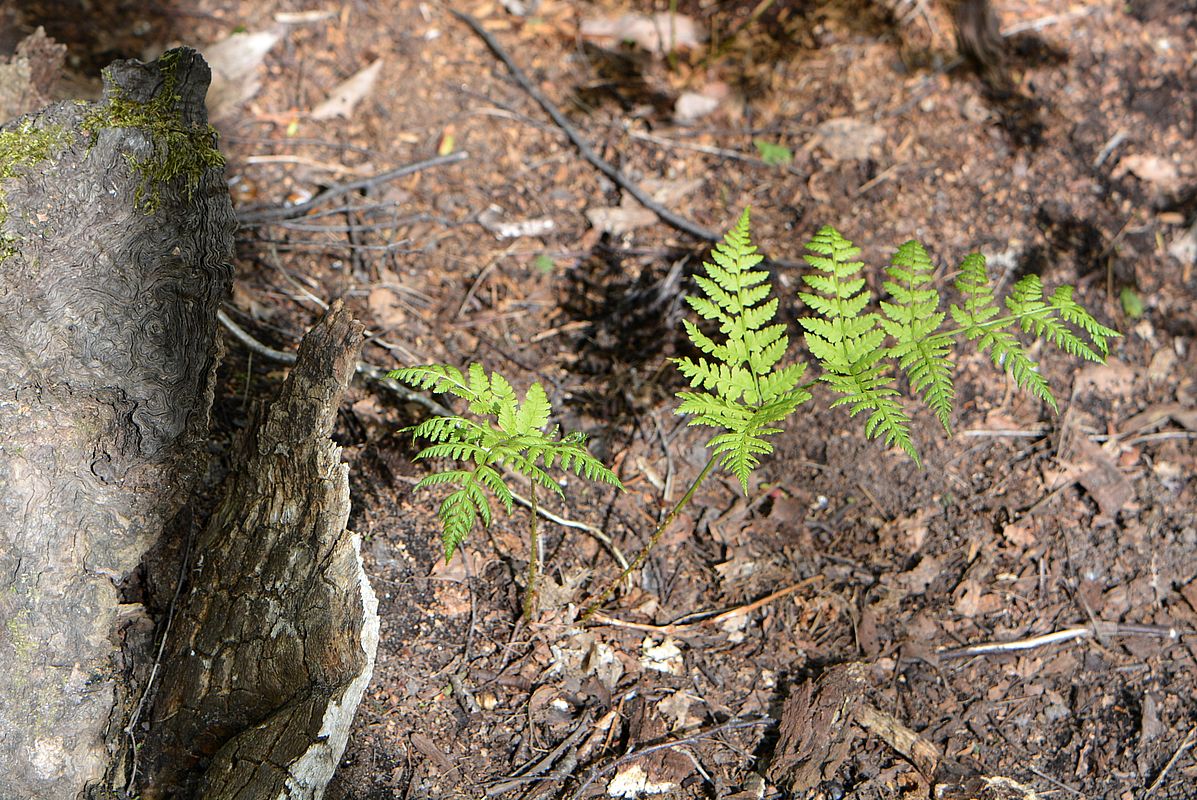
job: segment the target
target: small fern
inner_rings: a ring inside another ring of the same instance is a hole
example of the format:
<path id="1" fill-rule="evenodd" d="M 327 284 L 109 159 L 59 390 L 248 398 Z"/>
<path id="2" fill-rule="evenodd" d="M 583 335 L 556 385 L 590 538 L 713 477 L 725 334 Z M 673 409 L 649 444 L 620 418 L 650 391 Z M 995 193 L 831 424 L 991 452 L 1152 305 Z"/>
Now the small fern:
<path id="1" fill-rule="evenodd" d="M 678 393 L 681 403 L 675 413 L 692 415 L 690 423 L 724 430 L 707 444 L 722 466 L 734 475 L 747 494 L 749 474 L 759 465 L 759 457 L 774 450 L 766 438 L 781 431 L 776 426 L 812 395 L 798 384 L 806 368 L 801 364 L 779 365 L 789 347 L 785 323 L 773 323 L 778 307 L 778 298 L 767 299 L 773 291 L 766 272 L 752 269 L 763 260 L 750 241 L 749 212 L 746 208 L 736 225 L 712 251 L 712 262 L 702 264 L 707 275 L 694 277 L 706 296 L 685 298 L 701 318 L 717 322 L 724 341 L 718 344 L 689 320 L 682 321 L 693 344 L 714 360 L 681 358 L 673 360 L 692 387 L 700 387 L 706 391 Z"/>
<path id="2" fill-rule="evenodd" d="M 806 246 L 814 254 L 806 256 L 806 262 L 819 272 L 802 276 L 811 292 L 799 292 L 799 297 L 820 315 L 800 319 L 808 347 L 826 372 L 820 378 L 845 397 L 833 402 L 833 407 L 850 403 L 850 416 L 868 410 L 865 432 L 869 438 L 883 434 L 887 444 L 897 444 L 918 463 L 918 455 L 910 439 L 909 428 L 910 419 L 896 398 L 899 394 L 887 372 L 885 340 L 886 331 L 876 313 L 861 313 L 871 300 L 863 277 L 857 277 L 864 263 L 853 260 L 860 252 L 833 228 L 825 225 Z"/>
<path id="3" fill-rule="evenodd" d="M 415 488 L 449 485 L 457 488 L 443 500 L 439 510 L 444 554 L 447 562 L 470 533 L 479 517 L 488 527 L 493 517 L 488 495 L 495 497 L 510 515 L 515 499 L 501 472 L 506 466 L 525 477 L 534 491 L 537 486 L 562 496 L 561 486 L 548 472 L 555 468 L 623 489 L 618 477 L 587 451 L 585 434 L 577 433 L 560 434 L 558 427 L 546 430 L 553 409 L 541 383 L 533 383 L 520 401 L 510 383 L 496 371 L 488 374 L 480 364 L 472 364 L 465 373 L 451 365 L 426 365 L 393 370 L 387 376 L 421 389 L 450 394 L 465 400 L 471 413 L 483 420 L 457 416 L 432 418 L 405 430 L 430 444 L 418 453 L 417 459 L 440 458 L 467 463 L 467 467 L 444 470 L 425 476 Z"/>

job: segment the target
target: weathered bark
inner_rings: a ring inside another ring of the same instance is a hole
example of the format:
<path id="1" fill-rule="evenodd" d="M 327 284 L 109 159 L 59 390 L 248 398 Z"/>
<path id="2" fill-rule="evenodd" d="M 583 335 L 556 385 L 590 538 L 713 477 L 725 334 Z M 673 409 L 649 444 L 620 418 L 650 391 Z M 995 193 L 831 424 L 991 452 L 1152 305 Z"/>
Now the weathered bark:
<path id="1" fill-rule="evenodd" d="M 0 129 L 0 620 L 0 799 L 99 797 L 133 773 L 145 798 L 320 798 L 344 749 L 351 720 L 372 670 L 378 632 L 377 606 L 362 568 L 357 537 L 345 530 L 349 507 L 347 471 L 329 437 L 341 397 L 356 365 L 362 329 L 338 303 L 304 341 L 295 368 L 259 429 L 246 434 L 222 502 L 193 547 L 187 586 L 175 612 L 154 692 L 146 693 L 151 623 L 140 604 L 121 602 L 124 585 L 183 505 L 202 467 L 218 350 L 215 313 L 229 289 L 234 218 L 203 105 L 210 72 L 193 51 L 177 49 L 151 65 L 122 61 L 109 68 L 100 104 L 60 104 Z M 134 707 L 156 695 L 149 726 L 128 724 Z"/>
<path id="2" fill-rule="evenodd" d="M 155 204 L 147 214 L 145 178 L 131 164 L 154 153 L 154 138 L 140 128 L 106 127 L 94 114 L 118 96 L 136 104 L 156 101 L 184 130 L 205 130 L 204 95 L 210 73 L 192 51 L 177 51 L 170 81 L 156 63 L 118 62 L 106 74 L 105 99 L 98 104 L 61 103 L 18 121 L 24 136 L 50 132 L 53 147 L 36 163 L 19 162 L 0 189 L 0 375 L 0 647 L 0 798 L 72 798 L 101 777 L 110 758 L 104 728 L 120 717 L 118 677 L 119 623 L 137 617 L 140 608 L 121 607 L 120 587 L 184 501 L 202 457 L 216 359 L 216 311 L 230 284 L 234 217 L 221 170 L 213 166 L 153 187 Z"/>
<path id="3" fill-rule="evenodd" d="M 361 566 L 358 537 L 345 530 L 349 509 L 348 472 L 329 436 L 344 391 L 356 368 L 362 328 L 338 302 L 301 343 L 297 363 L 260 426 L 241 442 L 236 466 L 226 481 L 222 502 L 196 546 L 200 559 L 193 571 L 193 587 L 176 615 L 176 635 L 168 642 L 161 685 L 144 751 L 150 782 L 142 789 L 145 798 L 198 796 L 208 800 L 258 800 L 320 797 L 345 747 L 349 724 L 372 671 L 378 636 L 377 605 Z"/>

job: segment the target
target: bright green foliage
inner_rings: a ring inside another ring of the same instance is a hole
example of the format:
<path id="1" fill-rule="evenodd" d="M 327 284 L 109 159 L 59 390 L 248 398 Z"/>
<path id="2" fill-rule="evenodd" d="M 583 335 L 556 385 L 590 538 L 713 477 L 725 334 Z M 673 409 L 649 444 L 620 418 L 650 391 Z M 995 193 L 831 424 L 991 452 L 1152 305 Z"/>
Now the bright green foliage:
<path id="1" fill-rule="evenodd" d="M 1067 353 L 1102 363 L 1108 353 L 1108 339 L 1118 337 L 1117 332 L 1096 322 L 1089 313 L 1072 299 L 1072 286 L 1061 286 L 1048 298 L 1044 299 L 1041 281 L 1037 275 L 1027 275 L 1018 281 L 1004 302 L 1009 315 L 1001 316 L 988 280 L 984 257 L 975 253 L 964 258 L 955 286 L 965 299 L 964 306 L 951 306 L 951 313 L 967 340 L 976 340 L 983 351 L 988 349 L 993 362 L 1012 376 L 1017 385 L 1028 390 L 1058 411 L 1058 405 L 1047 383 L 1010 329 L 1017 325 L 1023 330 L 1050 342 Z"/>
<path id="2" fill-rule="evenodd" d="M 890 280 L 884 283 L 884 289 L 893 297 L 893 302 L 881 301 L 880 306 L 885 316 L 879 322 L 895 343 L 888 351 L 888 357 L 896 359 L 900 368 L 906 373 L 912 389 L 920 394 L 947 432 L 951 433 L 950 416 L 955 395 L 952 381 L 951 338 L 936 334 L 946 315 L 939 310 L 940 295 L 932 285 L 934 268 L 926 251 L 920 243 L 911 239 L 899 247 L 886 271 Z"/>
<path id="3" fill-rule="evenodd" d="M 682 401 L 676 413 L 694 415 L 690 425 L 704 425 L 724 430 L 707 444 L 723 466 L 736 476 L 746 493 L 749 473 L 759 464 L 759 456 L 774 450 L 765 437 L 781 431 L 776 425 L 812 396 L 797 384 L 805 370 L 802 364 L 779 365 L 790 344 L 784 323 L 771 323 L 777 313 L 778 299 L 768 299 L 772 289 L 765 271 L 751 269 L 763 260 L 749 240 L 749 210 L 745 210 L 738 222 L 711 254 L 712 262 L 703 263 L 706 276 L 695 276 L 706 297 L 686 297 L 687 302 L 702 318 L 719 323 L 721 343 L 708 336 L 689 320 L 683 322 L 692 343 L 713 360 L 681 358 L 674 360 L 691 385 L 706 391 L 680 392 L 677 396 Z"/>
<path id="4" fill-rule="evenodd" d="M 852 417 L 863 411 L 870 412 L 865 427 L 867 437 L 884 436 L 886 444 L 897 444 L 918 463 L 919 459 L 909 435 L 909 417 L 896 398 L 899 394 L 883 360 L 889 353 L 884 343 L 887 332 L 876 313 L 862 313 L 871 298 L 859 273 L 864 263 L 853 260 L 860 252 L 833 228 L 825 225 L 806 246 L 814 253 L 804 258 L 818 272 L 802 276 L 812 292 L 799 292 L 799 297 L 820 316 L 800 318 L 808 347 L 826 371 L 820 378 L 843 396 L 833 406 L 849 404 Z"/>
<path id="5" fill-rule="evenodd" d="M 1037 275 L 1019 280 L 1004 301 L 1004 315 L 979 253 L 965 257 L 955 285 L 963 301 L 944 312 L 934 281 L 934 267 L 924 247 L 914 240 L 901 245 L 892 257 L 883 287 L 890 298 L 879 303 L 880 313 L 869 310 L 872 298 L 863 277 L 859 251 L 833 227 L 822 227 L 808 244 L 807 262 L 814 270 L 801 278 L 807 288 L 798 295 L 815 313 L 799 319 L 809 350 L 824 372 L 819 378 L 841 396 L 832 406 L 847 405 L 852 416 L 866 411 L 865 434 L 899 447 L 921 464 L 910 437 L 910 417 L 903 406 L 891 365 L 904 373 L 909 384 L 950 434 L 954 399 L 952 350 L 957 340 L 975 341 L 1021 387 L 1058 410 L 1052 391 L 1014 332 L 1019 329 L 1074 355 L 1102 363 L 1117 332 L 1102 325 L 1073 300 L 1073 287 L 1061 286 L 1046 298 Z M 747 490 L 747 477 L 772 447 L 765 438 L 779 431 L 778 424 L 811 396 L 799 383 L 803 365 L 777 366 L 785 360 L 788 343 L 784 325 L 773 321 L 778 307 L 765 271 L 752 269 L 763 260 L 750 241 L 747 210 L 704 265 L 706 275 L 694 278 L 705 296 L 686 298 L 700 317 L 719 323 L 720 340 L 703 333 L 692 321 L 683 322 L 693 344 L 709 358 L 674 360 L 691 385 L 707 391 L 681 392 L 678 412 L 695 416 L 691 423 L 724 429 L 708 445 Z M 943 330 L 949 312 L 959 328 Z"/>
<path id="6" fill-rule="evenodd" d="M 448 484 L 457 488 L 440 506 L 443 546 L 447 562 L 472 529 L 479 516 L 486 526 L 493 520 L 487 490 L 511 513 L 515 499 L 501 472 L 505 466 L 523 475 L 533 484 L 562 495 L 562 488 L 547 471 L 554 468 L 622 488 L 619 478 L 586 450 L 584 433 L 561 434 L 556 426 L 546 432 L 552 408 L 541 383 L 533 383 L 520 402 L 511 384 L 499 373 L 487 373 L 480 364 L 472 364 L 465 373 L 450 365 L 418 366 L 391 371 L 387 376 L 417 388 L 464 398 L 470 411 L 482 421 L 464 417 L 435 417 L 411 428 L 412 436 L 430 442 L 416 458 L 443 458 L 466 463 L 462 468 L 446 470 L 428 475 L 417 484 L 417 488 Z"/>

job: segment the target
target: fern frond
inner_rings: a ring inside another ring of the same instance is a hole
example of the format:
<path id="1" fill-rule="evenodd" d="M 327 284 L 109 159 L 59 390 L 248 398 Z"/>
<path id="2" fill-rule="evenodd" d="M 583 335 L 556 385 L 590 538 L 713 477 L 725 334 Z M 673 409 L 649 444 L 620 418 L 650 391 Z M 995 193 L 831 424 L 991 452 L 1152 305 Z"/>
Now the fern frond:
<path id="1" fill-rule="evenodd" d="M 490 453 L 489 449 L 470 442 L 455 440 L 451 440 L 426 447 L 417 454 L 416 459 L 421 460 L 432 458 L 445 458 L 455 460 L 461 460 L 468 459 L 473 460 L 477 463 L 484 463 Z"/>
<path id="2" fill-rule="evenodd" d="M 679 391 L 677 413 L 691 416 L 690 423 L 724 430 L 707 443 L 718 463 L 737 477 L 747 494 L 749 474 L 759 465 L 759 456 L 773 449 L 764 438 L 780 431 L 770 425 L 781 420 L 811 396 L 796 386 L 803 372 L 803 365 L 779 366 L 788 351 L 789 341 L 784 324 L 773 323 L 779 306 L 766 271 L 753 269 L 763 261 L 750 238 L 750 212 L 746 209 L 733 227 L 711 253 L 711 261 L 703 264 L 706 275 L 694 277 L 704 296 L 685 299 L 703 319 L 719 322 L 720 342 L 686 319 L 682 324 L 695 347 L 710 358 L 678 358 L 673 361 L 692 388 L 706 391 Z"/>
<path id="3" fill-rule="evenodd" d="M 870 300 L 864 279 L 858 276 L 864 262 L 854 260 L 860 251 L 831 226 L 824 226 L 807 245 L 811 253 L 804 258 L 818 273 L 803 275 L 803 281 L 813 292 L 799 292 L 799 297 L 820 316 L 799 319 L 809 349 L 826 371 L 820 378 L 844 396 L 832 405 L 849 405 L 851 417 L 863 411 L 870 411 L 865 428 L 868 438 L 883 437 L 886 444 L 899 446 L 917 462 L 921 463 L 909 435 L 910 418 L 894 398 L 898 393 L 882 361 L 887 352 L 882 345 L 887 331 L 880 326 L 877 313 L 862 313 Z"/>
<path id="4" fill-rule="evenodd" d="M 460 370 L 450 365 L 439 365 L 435 364 L 414 366 L 392 370 L 386 374 L 388 378 L 405 383 L 418 389 L 427 390 L 437 393 L 447 393 L 473 402 L 477 395 Z"/>
<path id="5" fill-rule="evenodd" d="M 713 438 L 708 445 L 713 455 L 719 457 L 721 466 L 733 474 L 739 481 L 744 493 L 748 494 L 748 480 L 751 473 L 760 463 L 758 455 L 773 453 L 773 446 L 762 437 L 780 432 L 781 428 L 763 427 L 754 427 L 746 430 L 730 431 Z"/>
<path id="6" fill-rule="evenodd" d="M 442 524 L 442 544 L 446 561 L 450 561 L 457 548 L 468 536 L 473 527 L 477 517 L 476 506 L 464 489 L 451 494 L 442 502 L 438 514 Z"/>
<path id="7" fill-rule="evenodd" d="M 880 302 L 884 316 L 879 322 L 895 343 L 888 349 L 887 356 L 897 360 L 899 367 L 906 373 L 912 389 L 920 393 L 925 403 L 935 414 L 947 433 L 951 433 L 950 416 L 955 396 L 952 377 L 953 363 L 949 357 L 952 344 L 949 338 L 935 335 L 946 316 L 940 309 L 940 294 L 931 284 L 934 269 L 928 254 L 919 242 L 912 240 L 900 245 L 887 270 L 889 279 L 883 286 L 894 299 L 894 303 Z"/>
<path id="8" fill-rule="evenodd" d="M 551 411 L 551 406 L 543 386 L 538 382 L 534 382 L 528 390 L 516 416 L 514 429 L 512 432 L 519 434 L 542 429 L 548 422 Z"/>
<path id="9" fill-rule="evenodd" d="M 1099 323 L 1081 306 L 1073 300 L 1074 287 L 1065 285 L 1057 288 L 1048 301 L 1059 313 L 1062 319 L 1078 328 L 1086 334 L 1104 361 L 1104 357 L 1108 355 L 1108 339 L 1121 337 L 1118 332 Z"/>
<path id="10" fill-rule="evenodd" d="M 411 434 L 413 438 L 421 438 L 434 443 L 455 440 L 475 441 L 480 437 L 482 428 L 470 420 L 459 417 L 433 417 L 418 424 L 402 430 Z"/>
<path id="11" fill-rule="evenodd" d="M 988 276 L 984 257 L 977 252 L 965 257 L 955 285 L 965 299 L 964 306 L 953 305 L 950 310 L 953 318 L 961 327 L 961 332 L 970 341 L 977 341 L 978 350 L 988 351 L 995 366 L 1011 375 L 1016 385 L 1030 392 L 1058 413 L 1058 405 L 1045 378 L 1038 371 L 1038 364 L 1029 357 L 1016 337 L 1007 330 L 1017 320 L 1018 316 L 998 317 L 999 312 Z M 1020 280 L 1015 289 L 1021 288 L 1021 298 L 1015 301 L 1015 308 L 1021 307 L 1030 314 L 1036 313 L 1035 287 Z"/>
<path id="12" fill-rule="evenodd" d="M 442 538 L 446 559 L 450 559 L 480 516 L 486 526 L 493 521 L 487 491 L 501 503 L 508 514 L 513 512 L 514 495 L 497 467 L 509 466 L 533 484 L 563 495 L 562 487 L 546 471 L 557 465 L 582 477 L 623 488 L 617 476 L 587 451 L 585 434 L 571 433 L 559 438 L 559 427 L 545 433 L 553 409 L 542 384 L 534 381 L 520 402 L 510 382 L 497 372 L 487 373 L 481 364 L 471 364 L 465 372 L 449 365 L 430 365 L 393 370 L 388 375 L 418 388 L 448 392 L 467 400 L 470 410 L 485 421 L 461 417 L 432 418 L 407 429 L 414 437 L 429 442 L 416 459 L 442 458 L 473 463 L 473 469 L 448 469 L 428 475 L 417 483 L 416 489 L 445 485 L 457 487 L 442 503 L 438 514 L 442 524 Z"/>
<path id="13" fill-rule="evenodd" d="M 511 491 L 497 471 L 486 464 L 477 468 L 472 478 L 490 490 L 495 497 L 503 504 L 508 516 L 513 510 L 514 497 Z"/>

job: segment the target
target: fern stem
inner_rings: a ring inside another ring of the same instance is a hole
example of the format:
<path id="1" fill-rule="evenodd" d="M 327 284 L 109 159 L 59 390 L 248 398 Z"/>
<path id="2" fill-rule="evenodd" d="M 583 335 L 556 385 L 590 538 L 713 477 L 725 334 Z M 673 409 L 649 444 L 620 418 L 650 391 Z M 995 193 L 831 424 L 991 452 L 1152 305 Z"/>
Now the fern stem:
<path id="1" fill-rule="evenodd" d="M 530 623 L 533 619 L 536 612 L 537 588 L 537 583 L 539 571 L 539 559 L 540 539 L 537 521 L 537 510 L 535 482 L 529 481 L 529 496 L 531 517 L 530 524 L 530 549 L 527 582 L 524 599 L 523 608 L 525 620 Z"/>
<path id="2" fill-rule="evenodd" d="M 670 527 L 682 510 L 692 499 L 696 491 L 709 475 L 718 463 L 718 455 L 712 455 L 702 470 L 689 486 L 683 496 L 654 531 L 647 543 L 630 565 L 621 572 L 617 579 L 610 583 L 596 599 L 588 606 L 579 619 L 579 622 L 585 622 L 596 613 L 624 579 L 643 564 L 650 552 L 666 530 Z"/>
<path id="3" fill-rule="evenodd" d="M 1018 314 L 1013 314 L 979 323 L 975 327 L 979 329 L 995 329 L 1000 330 L 1027 317 L 1042 313 L 1043 309 L 1037 309 Z M 969 330 L 965 327 L 959 327 L 949 330 L 932 333 L 932 338 L 941 337 L 955 339 Z"/>

